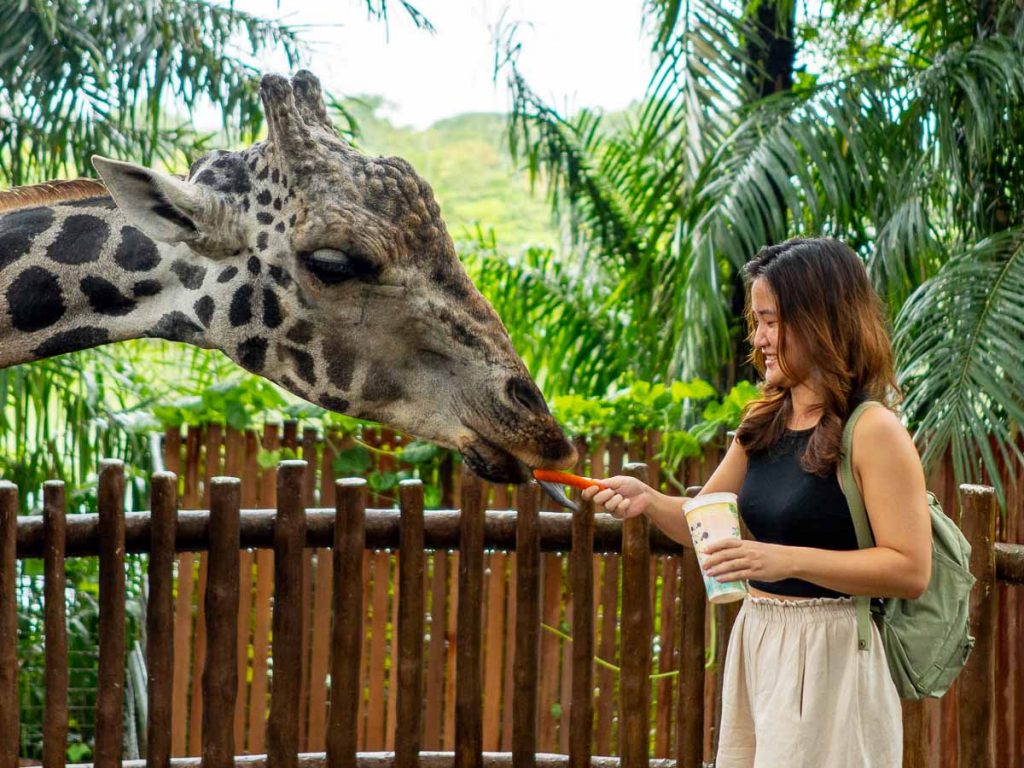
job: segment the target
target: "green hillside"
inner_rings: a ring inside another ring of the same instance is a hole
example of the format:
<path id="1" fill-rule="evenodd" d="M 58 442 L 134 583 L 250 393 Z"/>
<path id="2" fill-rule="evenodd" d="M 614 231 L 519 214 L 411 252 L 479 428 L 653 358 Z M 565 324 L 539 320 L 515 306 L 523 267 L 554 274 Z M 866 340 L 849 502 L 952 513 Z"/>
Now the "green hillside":
<path id="1" fill-rule="evenodd" d="M 345 109 L 357 120 L 359 132 L 356 142 L 361 149 L 373 154 L 398 155 L 409 161 L 432 186 L 451 234 L 456 240 L 470 235 L 477 226 L 495 231 L 498 243 L 512 252 L 529 245 L 555 246 L 557 235 L 541 189 L 531 194 L 527 175 L 516 171 L 507 150 L 505 116 L 500 114 L 464 114 L 438 122 L 425 130 L 396 126 L 379 114 L 384 103 L 380 96 L 343 101 Z"/>

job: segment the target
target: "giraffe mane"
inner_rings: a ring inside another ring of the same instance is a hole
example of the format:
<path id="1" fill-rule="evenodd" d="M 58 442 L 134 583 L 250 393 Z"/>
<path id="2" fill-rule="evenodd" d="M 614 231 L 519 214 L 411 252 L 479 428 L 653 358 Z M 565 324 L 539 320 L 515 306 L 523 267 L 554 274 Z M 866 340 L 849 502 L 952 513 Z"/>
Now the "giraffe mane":
<path id="1" fill-rule="evenodd" d="M 68 200 L 74 200 L 109 195 L 107 189 L 101 181 L 87 178 L 80 178 L 72 180 L 55 180 L 33 185 L 15 187 L 0 192 L 0 212 L 9 211 Z"/>

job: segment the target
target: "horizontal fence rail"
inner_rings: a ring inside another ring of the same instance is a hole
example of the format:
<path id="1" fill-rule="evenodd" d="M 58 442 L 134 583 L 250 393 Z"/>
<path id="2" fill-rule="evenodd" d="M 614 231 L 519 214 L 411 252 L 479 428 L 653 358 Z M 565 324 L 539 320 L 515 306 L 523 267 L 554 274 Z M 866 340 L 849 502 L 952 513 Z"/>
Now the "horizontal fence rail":
<path id="1" fill-rule="evenodd" d="M 100 536 L 98 514 L 80 514 L 66 518 L 64 557 L 93 557 L 99 555 Z M 365 509 L 365 536 L 362 547 L 371 550 L 399 549 L 401 513 L 398 509 L 371 509 Z M 179 510 L 175 535 L 173 552 L 205 552 L 210 548 L 210 512 L 206 510 Z M 433 550 L 458 549 L 460 541 L 460 510 L 430 510 L 424 522 L 424 547 Z M 244 549 L 273 549 L 275 510 L 253 509 L 240 512 L 240 547 Z M 511 551 L 516 549 L 517 510 L 485 510 L 483 542 L 485 549 Z M 572 517 L 562 512 L 539 512 L 540 552 L 568 552 L 572 545 Z M 994 542 L 996 578 L 1008 584 L 1024 585 L 1024 545 Z M 44 521 L 36 517 L 19 516 L 17 520 L 17 559 L 43 558 L 45 545 Z M 331 547 L 333 543 L 335 511 L 321 508 L 306 509 L 305 548 Z M 144 511 L 125 514 L 125 552 L 132 554 L 150 554 L 152 550 L 150 539 L 151 513 Z M 621 553 L 622 522 L 606 512 L 594 513 L 594 554 Z M 680 554 L 684 548 L 654 527 L 648 527 L 650 554 Z"/>
<path id="2" fill-rule="evenodd" d="M 63 564 L 66 557 L 100 557 L 100 668 L 95 765 L 120 765 L 125 646 L 125 556 L 149 554 L 146 626 L 148 765 L 169 765 L 186 738 L 206 765 L 375 766 L 603 765 L 617 751 L 615 764 L 699 766 L 714 754 L 721 707 L 721 664 L 738 605 L 708 606 L 694 555 L 637 517 L 623 523 L 582 503 L 578 514 L 544 511 L 537 486 L 521 486 L 512 498 L 466 474 L 453 492 L 460 509 L 424 511 L 422 483 L 405 480 L 398 490 L 398 509 L 369 508 L 374 496 L 364 479 L 321 483 L 320 508 L 313 508 L 310 461 L 285 461 L 272 471 L 277 509 L 252 509 L 258 477 L 226 478 L 207 468 L 208 510 L 178 510 L 187 501 L 196 504 L 199 471 L 186 468 L 183 495 L 173 472 L 153 476 L 152 512 L 123 513 L 124 469 L 117 461 L 102 463 L 98 515 L 66 515 L 62 484 L 46 483 L 42 517 L 17 517 L 18 490 L 0 480 L 0 697 L 17 701 L 16 592 L 13 588 L 17 559 L 41 557 L 46 565 L 46 702 L 44 761 L 63 765 L 68 729 Z M 1009 642 L 995 610 L 1004 588 L 1024 583 L 1024 546 L 995 542 L 996 512 L 992 489 L 962 488 L 959 494 L 979 585 L 972 597 L 972 626 L 979 643 L 950 700 L 959 759 L 944 752 L 942 767 L 1000 766 L 997 741 L 999 649 Z M 938 735 L 926 726 L 930 702 L 903 704 L 907 765 L 928 765 Z M 18 707 L 0 707 L 0 768 L 17 765 Z M 593 475 L 623 471 L 655 482 L 655 467 L 621 462 L 615 467 L 590 466 Z M 365 754 L 373 738 L 389 751 L 385 756 Z M 487 511 L 488 491 L 506 508 Z M 503 755 L 484 751 L 499 742 Z"/>

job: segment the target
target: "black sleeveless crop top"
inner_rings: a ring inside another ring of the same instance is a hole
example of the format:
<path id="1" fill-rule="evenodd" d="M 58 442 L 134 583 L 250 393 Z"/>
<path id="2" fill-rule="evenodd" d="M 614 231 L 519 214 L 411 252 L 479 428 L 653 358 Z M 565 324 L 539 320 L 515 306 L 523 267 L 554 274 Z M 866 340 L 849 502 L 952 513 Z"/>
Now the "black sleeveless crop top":
<path id="1" fill-rule="evenodd" d="M 776 445 L 769 450 L 748 455 L 747 471 L 738 499 L 739 511 L 754 538 L 759 542 L 835 550 L 854 550 L 858 548 L 856 534 L 847 502 L 835 474 L 824 478 L 804 471 L 798 463 L 814 428 L 798 431 L 788 430 Z M 751 586 L 764 591 L 782 595 L 804 597 L 844 597 L 848 595 L 799 579 L 789 578 L 774 582 L 749 581 Z"/>

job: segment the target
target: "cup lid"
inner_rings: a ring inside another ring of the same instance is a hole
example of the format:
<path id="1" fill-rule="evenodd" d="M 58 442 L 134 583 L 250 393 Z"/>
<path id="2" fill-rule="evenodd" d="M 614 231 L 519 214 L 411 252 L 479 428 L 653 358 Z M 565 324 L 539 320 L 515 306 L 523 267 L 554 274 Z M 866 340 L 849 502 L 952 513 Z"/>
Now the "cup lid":
<path id="1" fill-rule="evenodd" d="M 704 494 L 686 500 L 683 505 L 683 510 L 684 514 L 696 508 L 707 505 L 719 503 L 726 503 L 737 504 L 737 494 L 730 492 L 714 492 L 712 493 Z"/>

